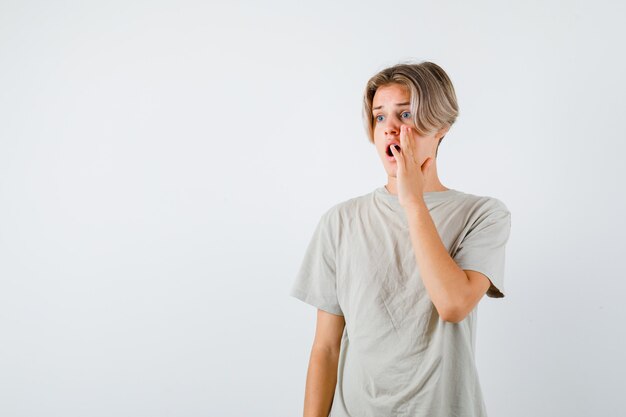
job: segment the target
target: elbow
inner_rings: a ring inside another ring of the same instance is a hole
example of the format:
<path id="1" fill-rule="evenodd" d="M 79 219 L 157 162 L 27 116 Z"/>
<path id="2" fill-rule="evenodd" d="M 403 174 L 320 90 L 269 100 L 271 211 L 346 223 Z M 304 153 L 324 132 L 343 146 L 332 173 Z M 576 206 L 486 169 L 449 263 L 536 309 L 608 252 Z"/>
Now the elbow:
<path id="1" fill-rule="evenodd" d="M 467 317 L 467 313 L 463 312 L 458 308 L 449 308 L 440 312 L 440 317 L 443 321 L 453 323 L 459 323 Z"/>

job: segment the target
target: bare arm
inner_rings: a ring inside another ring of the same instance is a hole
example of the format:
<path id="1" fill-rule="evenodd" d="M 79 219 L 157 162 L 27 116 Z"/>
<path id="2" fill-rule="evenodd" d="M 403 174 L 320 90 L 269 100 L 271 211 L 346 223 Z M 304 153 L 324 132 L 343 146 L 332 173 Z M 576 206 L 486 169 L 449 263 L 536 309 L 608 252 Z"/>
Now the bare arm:
<path id="1" fill-rule="evenodd" d="M 471 311 L 490 287 L 490 280 L 484 275 L 476 271 L 467 271 L 460 269 L 443 244 L 425 202 L 413 206 L 406 210 L 412 244 L 422 279 L 430 297 L 440 316 L 444 321 L 458 322 L 464 319 Z"/>
<path id="2" fill-rule="evenodd" d="M 344 317 L 318 309 L 315 339 L 313 343 L 307 375 L 304 402 L 304 417 L 327 417 L 330 412 L 337 381 L 337 371 L 341 340 L 345 323 Z"/>

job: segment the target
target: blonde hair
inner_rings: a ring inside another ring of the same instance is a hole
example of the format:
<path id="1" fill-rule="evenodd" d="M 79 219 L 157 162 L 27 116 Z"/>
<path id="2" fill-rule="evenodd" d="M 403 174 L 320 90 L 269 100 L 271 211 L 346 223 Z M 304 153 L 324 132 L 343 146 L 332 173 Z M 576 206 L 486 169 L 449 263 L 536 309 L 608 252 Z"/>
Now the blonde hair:
<path id="1" fill-rule="evenodd" d="M 372 113 L 373 99 L 378 88 L 390 84 L 398 84 L 406 86 L 410 92 L 411 116 L 417 131 L 421 135 L 428 135 L 446 126 L 450 126 L 455 122 L 459 112 L 455 91 L 451 81 L 443 69 L 432 62 L 425 61 L 420 63 L 400 63 L 382 70 L 369 79 L 366 86 L 363 99 L 363 120 L 369 141 L 374 144 L 374 118 Z"/>

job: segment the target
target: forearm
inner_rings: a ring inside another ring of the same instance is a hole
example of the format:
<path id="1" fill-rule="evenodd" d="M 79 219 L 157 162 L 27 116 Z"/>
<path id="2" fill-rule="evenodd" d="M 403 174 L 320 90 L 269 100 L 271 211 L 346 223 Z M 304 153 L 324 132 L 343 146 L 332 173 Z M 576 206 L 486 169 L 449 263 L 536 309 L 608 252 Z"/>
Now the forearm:
<path id="1" fill-rule="evenodd" d="M 462 305 L 466 296 L 469 286 L 468 278 L 464 271 L 459 267 L 449 254 L 441 239 L 425 203 L 419 203 L 406 210 L 411 240 L 421 277 L 425 287 L 436 309 L 444 320 L 454 315 L 457 308 Z"/>
<path id="2" fill-rule="evenodd" d="M 307 376 L 304 403 L 304 417 L 326 417 L 329 415 L 333 399 L 337 381 L 337 372 L 339 352 L 315 347 L 312 348 Z"/>

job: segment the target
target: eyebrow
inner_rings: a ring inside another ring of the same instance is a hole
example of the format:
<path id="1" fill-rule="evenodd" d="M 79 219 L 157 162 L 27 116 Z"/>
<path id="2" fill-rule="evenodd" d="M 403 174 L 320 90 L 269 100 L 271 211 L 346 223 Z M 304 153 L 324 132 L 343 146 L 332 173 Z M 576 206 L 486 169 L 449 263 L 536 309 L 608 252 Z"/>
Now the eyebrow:
<path id="1" fill-rule="evenodd" d="M 409 102 L 404 102 L 402 103 L 396 103 L 396 107 L 397 106 L 409 105 L 411 103 Z M 382 106 L 379 106 L 375 107 L 371 110 L 376 110 L 381 108 L 385 106 L 380 105 Z"/>

